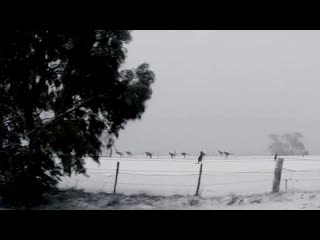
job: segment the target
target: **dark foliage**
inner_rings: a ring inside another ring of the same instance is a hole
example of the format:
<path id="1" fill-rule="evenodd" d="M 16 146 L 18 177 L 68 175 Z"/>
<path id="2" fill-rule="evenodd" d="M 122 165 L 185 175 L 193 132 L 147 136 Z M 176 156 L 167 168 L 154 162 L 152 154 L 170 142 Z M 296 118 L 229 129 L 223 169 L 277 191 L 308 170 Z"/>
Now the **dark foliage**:
<path id="1" fill-rule="evenodd" d="M 84 156 L 90 156 L 93 160 L 98 162 L 103 144 L 101 136 L 103 134 L 108 147 L 112 146 L 114 139 L 129 120 L 140 118 L 145 110 L 145 102 L 151 97 L 152 91 L 150 87 L 155 77 L 148 64 L 143 64 L 136 69 L 120 71 L 121 64 L 125 61 L 126 53 L 125 44 L 131 42 L 131 35 L 129 30 L 69 31 L 45 30 L 30 31 L 22 30 L 14 30 L 1 33 L 0 44 L 0 194 L 14 204 L 34 203 L 42 193 L 56 185 L 63 173 L 70 175 L 72 172 L 85 174 L 84 161 Z"/>

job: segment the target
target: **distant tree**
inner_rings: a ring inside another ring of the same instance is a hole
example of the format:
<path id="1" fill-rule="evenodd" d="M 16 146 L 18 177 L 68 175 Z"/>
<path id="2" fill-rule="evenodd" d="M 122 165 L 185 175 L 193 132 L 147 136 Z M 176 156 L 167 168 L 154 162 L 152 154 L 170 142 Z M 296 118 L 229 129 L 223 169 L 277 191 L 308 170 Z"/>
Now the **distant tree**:
<path id="1" fill-rule="evenodd" d="M 288 155 L 300 155 L 305 156 L 303 155 L 308 155 L 309 153 L 306 149 L 304 144 L 302 141 L 303 136 L 302 134 L 297 132 L 292 132 L 294 133 L 287 133 L 280 136 L 275 134 L 268 135 L 271 141 L 271 143 L 269 146 L 269 150 L 270 150 L 272 154 L 276 154 L 285 156 Z"/>
<path id="2" fill-rule="evenodd" d="M 39 200 L 42 193 L 56 186 L 63 173 L 70 175 L 73 171 L 77 174 L 85 174 L 84 157 L 89 156 L 98 163 L 103 143 L 101 138 L 102 133 L 106 133 L 104 140 L 108 149 L 112 147 L 114 138 L 118 137 L 119 131 L 124 128 L 128 120 L 140 118 L 145 110 L 145 104 L 152 94 L 151 85 L 154 81 L 155 77 L 148 64 L 142 64 L 136 69 L 119 71 L 126 56 L 124 45 L 131 41 L 131 33 L 127 30 L 86 30 L 74 31 L 46 29 L 30 31 L 21 29 L 1 32 L 0 45 L 0 195 L 6 200 L 15 205 L 32 204 Z"/>

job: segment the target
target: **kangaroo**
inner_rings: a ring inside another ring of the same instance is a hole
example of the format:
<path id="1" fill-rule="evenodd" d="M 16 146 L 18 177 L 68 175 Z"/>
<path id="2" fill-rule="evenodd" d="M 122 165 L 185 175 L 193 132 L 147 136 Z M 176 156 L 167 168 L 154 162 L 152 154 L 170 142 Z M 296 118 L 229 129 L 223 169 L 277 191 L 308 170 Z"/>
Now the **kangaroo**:
<path id="1" fill-rule="evenodd" d="M 126 152 L 126 154 L 130 157 L 132 157 L 132 153 L 130 152 Z"/>
<path id="2" fill-rule="evenodd" d="M 230 156 L 228 155 L 232 155 L 232 154 L 228 152 L 224 152 L 224 153 L 226 157 L 226 159 Z"/>
<path id="3" fill-rule="evenodd" d="M 117 152 L 115 153 L 121 157 L 123 157 L 123 153 L 116 151 Z"/>
<path id="4" fill-rule="evenodd" d="M 181 154 L 185 159 L 188 154 L 184 152 L 182 153 Z"/>
<path id="5" fill-rule="evenodd" d="M 144 152 L 146 153 L 146 157 L 152 158 L 152 153 L 148 152 Z"/>
<path id="6" fill-rule="evenodd" d="M 203 157 L 207 155 L 202 151 L 201 150 L 200 155 L 198 158 L 198 165 L 201 161 L 202 164 Z"/>
<path id="7" fill-rule="evenodd" d="M 171 157 L 172 160 L 176 155 L 176 153 L 173 153 L 169 152 L 169 154 Z"/>

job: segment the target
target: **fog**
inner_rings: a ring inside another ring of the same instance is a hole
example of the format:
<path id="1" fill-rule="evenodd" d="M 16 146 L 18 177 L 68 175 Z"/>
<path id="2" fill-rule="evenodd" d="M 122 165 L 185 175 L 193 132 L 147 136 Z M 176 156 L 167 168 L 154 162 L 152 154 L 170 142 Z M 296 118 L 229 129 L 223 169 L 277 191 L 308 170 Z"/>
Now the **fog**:
<path id="1" fill-rule="evenodd" d="M 133 68 L 144 62 L 149 63 L 157 78 L 153 88 L 154 93 L 141 120 L 129 122 L 116 142 L 117 149 L 138 154 L 146 151 L 163 154 L 174 152 L 198 153 L 202 150 L 209 154 L 218 155 L 218 150 L 228 151 L 237 155 L 256 155 L 269 154 L 270 134 L 284 134 L 288 132 L 298 132 L 304 135 L 303 142 L 310 154 L 320 154 L 320 135 L 318 131 L 320 122 L 320 31 L 207 31 L 153 30 L 143 31 L 135 30 L 133 34 L 133 40 L 128 46 L 128 58 L 124 67 Z"/>

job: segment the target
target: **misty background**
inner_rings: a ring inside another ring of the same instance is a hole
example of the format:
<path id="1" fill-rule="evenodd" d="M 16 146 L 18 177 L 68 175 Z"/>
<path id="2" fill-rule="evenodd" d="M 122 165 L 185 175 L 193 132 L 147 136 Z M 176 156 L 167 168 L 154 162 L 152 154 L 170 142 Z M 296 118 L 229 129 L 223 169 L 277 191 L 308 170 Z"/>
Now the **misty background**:
<path id="1" fill-rule="evenodd" d="M 228 151 L 237 155 L 259 155 L 270 154 L 270 134 L 285 134 L 289 132 L 300 132 L 303 136 L 303 143 L 310 154 L 320 154 L 320 135 L 318 131 L 320 120 L 320 67 L 320 31 L 254 31 L 146 30 L 134 30 L 133 40 L 128 46 L 128 58 L 124 67 L 133 68 L 143 62 L 148 62 L 156 75 L 156 82 L 153 87 L 153 95 L 141 120 L 130 122 L 120 134 L 120 138 L 116 142 L 117 150 L 130 151 L 138 155 L 147 151 L 163 154 L 174 151 L 198 154 L 202 150 L 209 154 L 218 155 L 217 150 Z"/>

